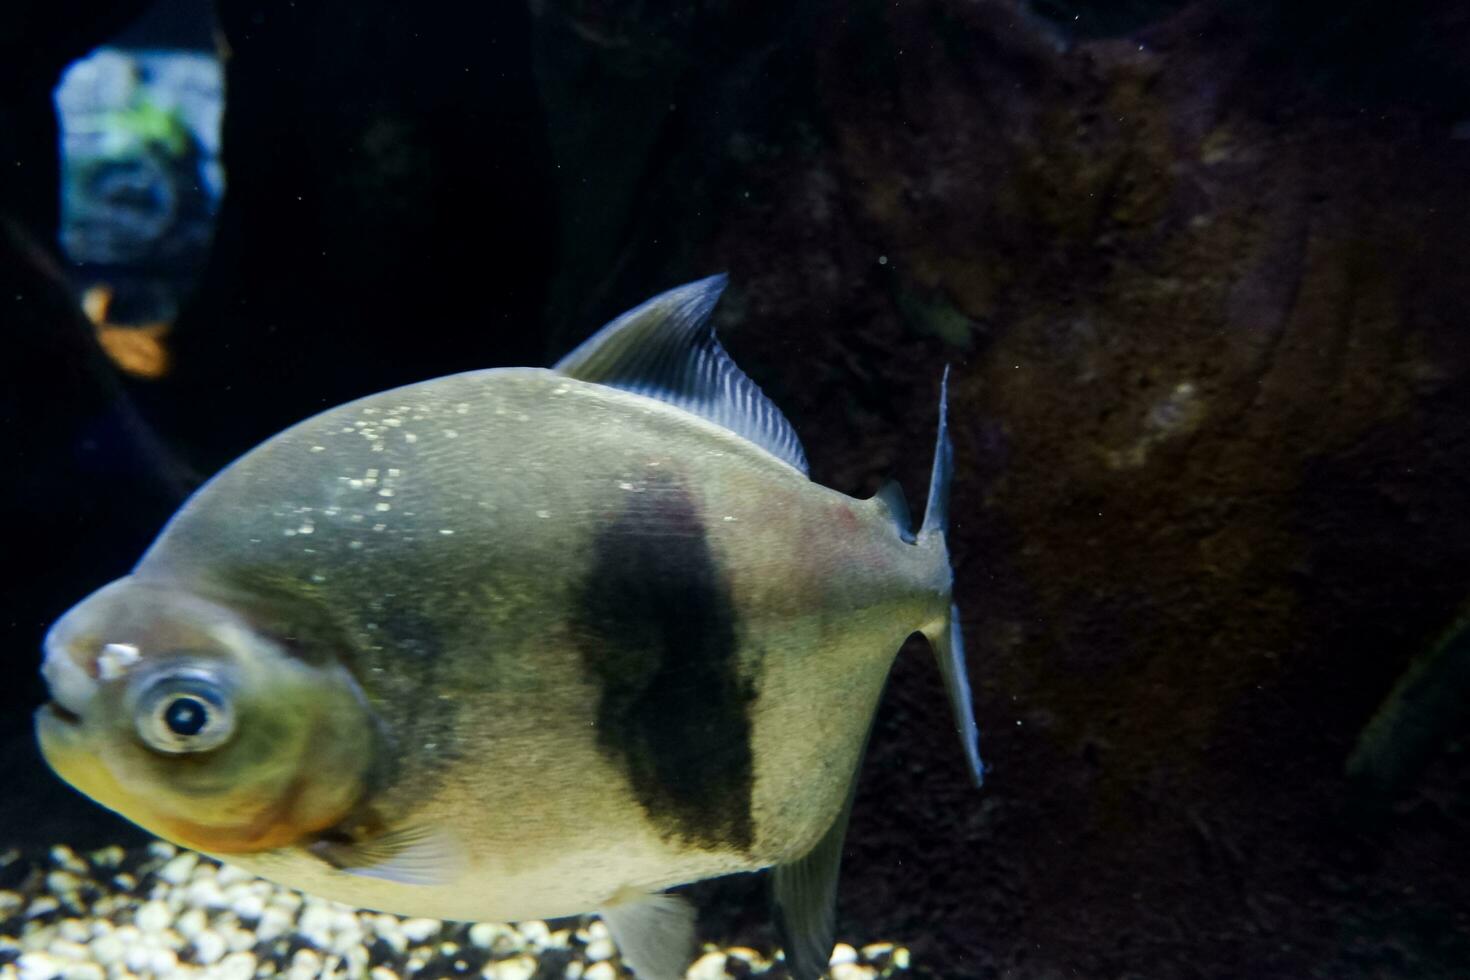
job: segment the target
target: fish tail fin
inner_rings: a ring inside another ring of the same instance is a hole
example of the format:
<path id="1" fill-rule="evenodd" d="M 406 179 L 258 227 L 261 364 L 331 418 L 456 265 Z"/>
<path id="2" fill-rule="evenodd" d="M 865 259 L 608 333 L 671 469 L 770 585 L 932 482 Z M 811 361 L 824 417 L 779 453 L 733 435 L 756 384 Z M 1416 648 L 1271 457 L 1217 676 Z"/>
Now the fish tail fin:
<path id="1" fill-rule="evenodd" d="M 958 607 L 951 601 L 947 616 L 923 629 L 935 653 L 943 679 L 951 709 L 972 778 L 976 786 L 982 785 L 985 769 L 978 748 L 978 727 L 975 721 L 965 659 L 960 617 Z M 950 564 L 946 537 L 948 528 L 950 487 L 953 465 L 953 451 L 948 429 L 947 390 L 949 370 L 946 366 L 941 386 L 938 427 L 928 500 L 918 539 L 918 544 L 938 547 L 947 572 Z M 945 578 L 952 585 L 952 571 Z"/>

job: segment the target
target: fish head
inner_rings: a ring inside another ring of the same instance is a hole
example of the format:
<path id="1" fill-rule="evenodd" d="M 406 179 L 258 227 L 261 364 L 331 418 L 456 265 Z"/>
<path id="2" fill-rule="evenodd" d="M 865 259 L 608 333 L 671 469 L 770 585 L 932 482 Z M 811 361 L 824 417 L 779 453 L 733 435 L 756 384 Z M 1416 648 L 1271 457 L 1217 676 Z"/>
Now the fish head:
<path id="1" fill-rule="evenodd" d="M 48 633 L 42 670 L 53 700 L 36 712 L 36 731 L 44 758 L 61 777 L 82 792 L 153 833 L 187 847 L 213 853 L 250 853 L 290 846 L 343 820 L 366 793 L 373 766 L 375 731 L 371 711 L 350 673 L 336 658 L 313 650 L 309 655 L 260 627 L 234 604 L 204 597 L 179 586 L 127 577 L 100 589 L 67 612 Z"/>

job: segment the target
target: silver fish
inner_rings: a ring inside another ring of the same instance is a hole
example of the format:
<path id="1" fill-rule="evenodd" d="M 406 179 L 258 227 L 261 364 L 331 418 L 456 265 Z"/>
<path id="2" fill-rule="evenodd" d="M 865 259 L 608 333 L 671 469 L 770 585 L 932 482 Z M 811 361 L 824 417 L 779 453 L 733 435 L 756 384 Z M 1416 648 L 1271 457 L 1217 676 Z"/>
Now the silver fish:
<path id="1" fill-rule="evenodd" d="M 728 873 L 773 868 L 775 914 L 793 977 L 822 974 L 833 943 L 836 878 L 857 773 L 886 673 L 904 638 L 923 631 L 936 651 L 971 774 L 982 778 L 945 536 L 951 455 L 942 402 L 929 505 L 916 533 L 896 485 L 864 501 L 812 483 L 794 429 L 717 343 L 709 317 L 726 281 L 720 275 L 671 290 L 613 321 L 551 369 L 510 368 L 464 373 L 384 392 L 326 411 L 270 439 L 215 476 L 177 513 L 132 573 L 82 600 L 49 631 L 43 669 L 54 701 L 37 712 L 38 737 L 49 764 L 78 789 L 154 833 L 304 891 L 360 907 L 453 920 L 512 920 L 600 912 L 630 966 L 652 980 L 680 976 L 693 950 L 693 908 L 665 888 Z"/>

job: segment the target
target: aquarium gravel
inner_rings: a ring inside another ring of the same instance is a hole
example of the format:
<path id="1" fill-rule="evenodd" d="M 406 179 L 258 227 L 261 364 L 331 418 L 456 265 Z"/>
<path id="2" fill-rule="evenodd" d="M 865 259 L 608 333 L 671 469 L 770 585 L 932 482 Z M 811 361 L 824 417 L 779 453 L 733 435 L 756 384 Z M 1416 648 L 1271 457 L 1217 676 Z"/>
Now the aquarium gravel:
<path id="1" fill-rule="evenodd" d="M 468 924 L 367 912 L 307 896 L 161 841 L 138 848 L 109 847 L 83 854 L 61 844 L 38 856 L 9 851 L 0 861 L 0 980 L 104 980 L 108 978 L 191 977 L 242 980 L 253 977 L 359 977 L 382 980 L 403 976 L 493 978 L 497 980 L 608 980 L 627 975 L 604 925 L 592 916 L 552 923 Z M 832 980 L 872 980 L 906 974 L 909 950 L 891 943 L 873 943 L 859 949 L 840 943 L 832 953 Z M 750 948 L 707 945 L 686 973 L 693 980 L 786 975 L 779 954 L 774 961 Z"/>

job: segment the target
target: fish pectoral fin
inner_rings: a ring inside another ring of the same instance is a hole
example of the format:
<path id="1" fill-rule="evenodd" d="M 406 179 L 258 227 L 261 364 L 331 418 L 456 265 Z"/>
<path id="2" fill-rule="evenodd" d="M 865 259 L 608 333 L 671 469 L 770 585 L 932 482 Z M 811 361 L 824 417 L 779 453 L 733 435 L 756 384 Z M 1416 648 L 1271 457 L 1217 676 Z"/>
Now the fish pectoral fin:
<path id="1" fill-rule="evenodd" d="M 650 894 L 624 889 L 597 910 L 618 948 L 624 962 L 643 980 L 679 980 L 693 957 L 696 910 L 688 900 L 680 896 L 666 893 Z"/>
<path id="2" fill-rule="evenodd" d="M 342 840 L 324 837 L 306 846 L 308 851 L 333 867 L 346 873 L 406 884 L 423 885 L 442 885 L 454 880 L 463 864 L 464 856 L 458 842 L 442 831 L 417 825 L 359 840 Z"/>

